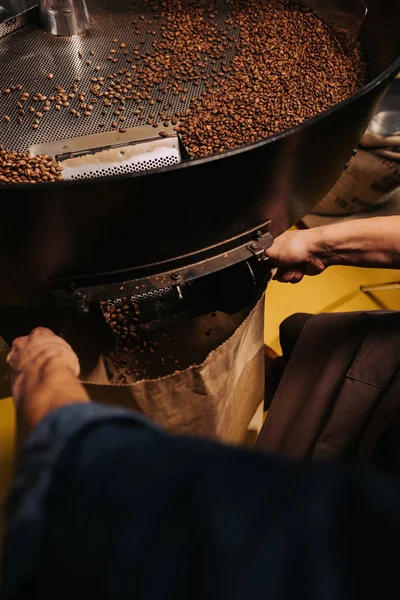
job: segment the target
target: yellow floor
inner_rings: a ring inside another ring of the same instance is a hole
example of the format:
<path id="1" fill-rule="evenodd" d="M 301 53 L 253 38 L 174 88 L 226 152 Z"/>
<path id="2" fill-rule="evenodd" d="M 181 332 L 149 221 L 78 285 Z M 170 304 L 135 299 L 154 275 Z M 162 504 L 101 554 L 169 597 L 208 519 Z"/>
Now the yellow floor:
<path id="1" fill-rule="evenodd" d="M 269 286 L 266 303 L 266 312 L 265 337 L 266 343 L 276 351 L 280 352 L 279 335 L 279 325 L 287 317 L 296 312 L 318 313 L 323 312 L 339 312 L 365 310 L 375 310 L 379 308 L 377 304 L 360 291 L 361 286 L 400 281 L 400 271 L 392 270 L 368 269 L 344 267 L 332 267 L 318 277 L 307 277 L 299 285 L 283 284 L 273 281 Z M 377 292 L 376 296 L 385 307 L 392 310 L 400 310 L 400 290 L 394 291 Z"/>
<path id="2" fill-rule="evenodd" d="M 308 312 L 312 313 L 363 310 L 373 310 L 377 308 L 376 304 L 362 293 L 359 289 L 361 285 L 368 285 L 393 281 L 400 281 L 400 271 L 391 271 L 338 267 L 332 267 L 322 275 L 312 278 L 307 278 L 299 285 L 281 284 L 273 281 L 268 288 L 266 307 L 266 320 L 265 335 L 266 343 L 276 350 L 280 351 L 279 340 L 279 325 L 288 316 L 296 312 Z M 10 399 L 0 400 L 0 508 L 4 502 L 12 472 L 14 454 L 13 445 L 15 426 L 13 405 Z M 376 296 L 390 309 L 400 309 L 400 291 L 395 292 L 381 292 Z"/>

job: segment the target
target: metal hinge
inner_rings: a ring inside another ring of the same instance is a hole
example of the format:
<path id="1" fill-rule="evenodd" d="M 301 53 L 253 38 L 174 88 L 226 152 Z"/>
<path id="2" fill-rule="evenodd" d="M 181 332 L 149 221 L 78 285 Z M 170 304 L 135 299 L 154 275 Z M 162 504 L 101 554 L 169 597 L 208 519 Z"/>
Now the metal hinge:
<path id="1" fill-rule="evenodd" d="M 270 233 L 266 233 L 259 237 L 259 242 L 255 241 L 247 245 L 247 249 L 261 262 L 267 261 L 268 257 L 266 256 L 265 251 L 272 246 L 274 239 Z"/>

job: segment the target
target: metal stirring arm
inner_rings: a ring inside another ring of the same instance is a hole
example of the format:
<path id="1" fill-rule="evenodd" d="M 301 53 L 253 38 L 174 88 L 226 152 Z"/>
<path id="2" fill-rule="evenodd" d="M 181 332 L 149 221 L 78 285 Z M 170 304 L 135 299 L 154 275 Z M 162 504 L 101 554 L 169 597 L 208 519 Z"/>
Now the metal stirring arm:
<path id="1" fill-rule="evenodd" d="M 88 30 L 90 26 L 90 20 L 85 0 L 39 0 L 39 9 L 41 26 L 49 34 L 68 37 L 81 34 Z"/>

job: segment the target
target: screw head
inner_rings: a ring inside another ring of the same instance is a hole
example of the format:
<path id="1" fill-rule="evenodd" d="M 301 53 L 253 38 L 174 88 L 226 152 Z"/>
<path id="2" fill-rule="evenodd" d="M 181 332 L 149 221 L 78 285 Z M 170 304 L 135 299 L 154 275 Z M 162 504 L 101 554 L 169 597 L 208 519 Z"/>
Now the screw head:
<path id="1" fill-rule="evenodd" d="M 171 278 L 175 281 L 177 281 L 181 279 L 181 276 L 177 273 L 173 273 L 171 276 Z"/>
<path id="2" fill-rule="evenodd" d="M 255 242 L 253 242 L 250 246 L 251 249 L 253 250 L 257 250 L 259 249 L 259 245 Z"/>

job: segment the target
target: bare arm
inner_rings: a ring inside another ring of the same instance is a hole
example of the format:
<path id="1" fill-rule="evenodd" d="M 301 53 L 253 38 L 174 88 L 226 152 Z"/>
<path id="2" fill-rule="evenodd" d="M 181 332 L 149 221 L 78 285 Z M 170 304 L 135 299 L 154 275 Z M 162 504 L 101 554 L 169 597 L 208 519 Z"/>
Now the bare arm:
<path id="1" fill-rule="evenodd" d="M 19 446 L 23 443 L 30 433 L 42 419 L 55 410 L 63 406 L 76 403 L 89 402 L 89 397 L 78 379 L 80 369 L 78 358 L 68 344 L 49 330 L 44 328 L 37 328 L 30 335 L 15 340 L 7 360 L 12 372 L 13 394 L 17 412 L 18 440 Z"/>
<path id="2" fill-rule="evenodd" d="M 400 268 L 400 216 L 394 216 L 351 221 L 326 226 L 304 231 L 288 232 L 277 238 L 273 246 L 266 253 L 270 259 L 272 265 L 278 267 L 276 278 L 283 282 L 297 283 L 306 275 L 315 275 L 322 272 L 331 265 L 341 265 L 365 267 Z"/>

